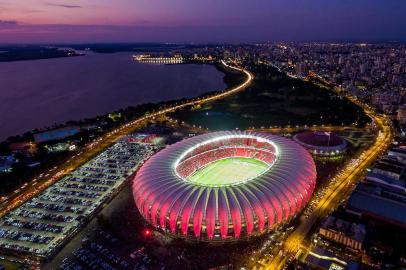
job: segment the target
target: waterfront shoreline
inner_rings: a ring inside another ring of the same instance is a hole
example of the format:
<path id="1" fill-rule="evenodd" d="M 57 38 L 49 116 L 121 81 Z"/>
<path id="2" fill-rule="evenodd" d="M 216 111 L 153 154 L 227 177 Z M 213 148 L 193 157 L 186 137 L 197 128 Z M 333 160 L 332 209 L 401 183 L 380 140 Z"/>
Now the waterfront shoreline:
<path id="1" fill-rule="evenodd" d="M 159 116 L 190 106 L 201 104 L 222 98 L 243 90 L 247 88 L 253 80 L 253 76 L 249 71 L 227 65 L 225 62 L 221 62 L 224 66 L 231 69 L 245 74 L 246 80 L 241 84 L 235 87 L 225 89 L 225 90 L 216 92 L 213 94 L 209 93 L 204 96 L 191 99 L 186 99 L 169 103 L 166 107 L 158 107 L 155 111 L 142 113 L 134 119 L 119 126 L 112 130 L 108 131 L 84 146 L 76 155 L 72 156 L 65 162 L 57 168 L 54 168 L 48 173 L 36 180 L 36 184 L 26 186 L 25 188 L 20 188 L 19 191 L 1 202 L 0 207 L 0 217 L 6 214 L 10 211 L 36 195 L 55 183 L 64 176 L 68 174 L 95 156 L 100 153 L 119 140 L 136 129 Z"/>
<path id="2" fill-rule="evenodd" d="M 78 122 L 103 116 L 109 113 L 145 104 L 164 102 L 186 98 L 193 98 L 211 91 L 223 90 L 226 86 L 223 79 L 224 73 L 220 72 L 212 66 L 195 64 L 187 65 L 176 65 L 172 66 L 143 64 L 132 61 L 130 52 L 118 53 L 108 55 L 89 52 L 86 56 L 48 59 L 37 61 L 12 62 L 0 63 L 3 89 L 0 94 L 0 99 L 3 105 L 0 109 L 0 123 L 3 127 L 0 133 L 0 141 L 35 130 L 43 130 L 64 124 L 69 121 Z"/>
<path id="3" fill-rule="evenodd" d="M 42 127 L 35 127 L 34 129 L 28 130 L 18 134 L 11 135 L 4 139 L 0 141 L 0 144 L 8 144 L 27 136 L 31 137 L 34 133 L 49 131 L 58 128 L 63 128 L 69 126 L 76 125 L 80 125 L 84 122 L 97 122 L 97 118 L 106 118 L 109 114 L 121 113 L 132 108 L 143 107 L 147 105 L 151 105 L 156 106 L 165 105 L 169 103 L 174 103 L 190 99 L 193 99 L 205 96 L 213 93 L 218 92 L 224 91 L 232 87 L 238 83 L 236 82 L 231 82 L 226 80 L 226 77 L 233 73 L 223 68 L 219 67 L 216 63 L 182 63 L 181 65 L 213 65 L 217 70 L 223 74 L 223 81 L 225 85 L 225 88 L 221 90 L 217 90 L 207 91 L 194 97 L 188 98 L 185 97 L 177 99 L 171 100 L 167 100 L 156 102 L 149 102 L 132 105 L 103 113 L 93 116 L 86 117 L 79 119 L 75 120 L 71 120 L 65 121 L 51 125 Z"/>

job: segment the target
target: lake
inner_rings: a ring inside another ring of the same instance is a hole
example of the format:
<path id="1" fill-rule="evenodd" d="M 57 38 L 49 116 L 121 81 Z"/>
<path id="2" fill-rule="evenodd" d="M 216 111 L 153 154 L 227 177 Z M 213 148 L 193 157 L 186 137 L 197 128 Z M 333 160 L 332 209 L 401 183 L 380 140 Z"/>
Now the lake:
<path id="1" fill-rule="evenodd" d="M 0 63 L 0 140 L 37 128 L 41 128 L 70 120 L 77 120 L 102 114 L 126 107 L 144 103 L 194 97 L 210 91 L 223 90 L 226 86 L 223 80 L 224 74 L 211 65 L 184 64 L 180 65 L 152 65 L 134 62 L 131 53 L 100 54 L 87 51 L 85 56 Z"/>

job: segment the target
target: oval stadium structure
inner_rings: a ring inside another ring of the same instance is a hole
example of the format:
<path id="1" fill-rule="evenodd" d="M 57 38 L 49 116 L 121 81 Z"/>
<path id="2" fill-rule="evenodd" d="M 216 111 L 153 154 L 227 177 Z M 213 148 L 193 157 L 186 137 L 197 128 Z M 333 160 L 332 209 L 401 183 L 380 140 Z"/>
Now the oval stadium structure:
<path id="1" fill-rule="evenodd" d="M 319 156 L 333 156 L 342 155 L 345 153 L 347 146 L 347 141 L 343 139 L 337 135 L 331 132 L 321 132 L 305 131 L 295 135 L 292 139 L 310 151 L 312 155 Z"/>
<path id="2" fill-rule="evenodd" d="M 295 216 L 306 204 L 310 198 L 315 187 L 316 179 L 316 169 L 312 157 L 303 147 L 291 140 L 268 134 L 231 131 L 209 133 L 186 139 L 165 148 L 150 158 L 140 169 L 134 178 L 133 193 L 136 204 L 143 217 L 154 226 L 174 235 L 205 241 L 220 241 L 237 239 L 259 234 L 269 230 Z"/>

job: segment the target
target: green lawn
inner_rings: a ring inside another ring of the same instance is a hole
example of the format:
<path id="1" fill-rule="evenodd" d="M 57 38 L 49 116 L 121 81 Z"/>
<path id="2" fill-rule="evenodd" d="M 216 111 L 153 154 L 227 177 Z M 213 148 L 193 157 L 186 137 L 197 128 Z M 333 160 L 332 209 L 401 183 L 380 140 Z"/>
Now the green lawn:
<path id="1" fill-rule="evenodd" d="M 202 168 L 193 174 L 187 179 L 190 181 L 201 185 L 210 186 L 223 186 L 230 185 L 242 182 L 249 179 L 253 178 L 259 175 L 269 168 L 266 163 L 251 158 L 233 157 L 232 158 L 222 159 L 214 162 Z"/>

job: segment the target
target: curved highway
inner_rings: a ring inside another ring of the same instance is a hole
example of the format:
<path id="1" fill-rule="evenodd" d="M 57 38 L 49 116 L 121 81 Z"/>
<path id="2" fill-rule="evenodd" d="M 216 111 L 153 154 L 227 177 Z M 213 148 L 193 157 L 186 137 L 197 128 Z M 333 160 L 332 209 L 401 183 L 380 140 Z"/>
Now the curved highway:
<path id="1" fill-rule="evenodd" d="M 370 108 L 364 105 L 351 96 L 346 96 L 349 100 L 363 108 L 366 114 L 372 119 L 379 129 L 379 133 L 374 143 L 357 157 L 354 162 L 349 163 L 342 174 L 335 177 L 333 183 L 329 188 L 324 196 L 320 200 L 315 208 L 308 218 L 303 221 L 286 239 L 281 248 L 276 250 L 276 256 L 268 261 L 262 269 L 283 269 L 288 259 L 295 255 L 304 243 L 304 241 L 312 227 L 319 221 L 326 216 L 338 206 L 342 200 L 346 198 L 353 189 L 354 185 L 360 180 L 362 174 L 381 153 L 386 150 L 392 141 L 393 133 L 390 119 L 386 116 L 377 114 Z"/>
<path id="2" fill-rule="evenodd" d="M 231 66 L 221 60 L 222 65 L 231 69 L 242 72 L 246 75 L 246 80 L 241 84 L 235 87 L 204 97 L 190 100 L 180 104 L 175 103 L 174 105 L 158 111 L 147 114 L 120 127 L 104 135 L 95 141 L 90 143 L 74 156 L 61 166 L 52 168 L 41 177 L 33 179 L 29 185 L 26 185 L 18 189 L 6 199 L 1 202 L 0 207 L 0 217 L 6 214 L 10 211 L 36 195 L 53 184 L 65 175 L 71 172 L 108 147 L 116 142 L 124 136 L 129 134 L 139 127 L 141 127 L 157 117 L 164 115 L 189 106 L 193 106 L 223 98 L 243 90 L 247 88 L 254 79 L 254 75 L 248 71 L 242 68 Z"/>

